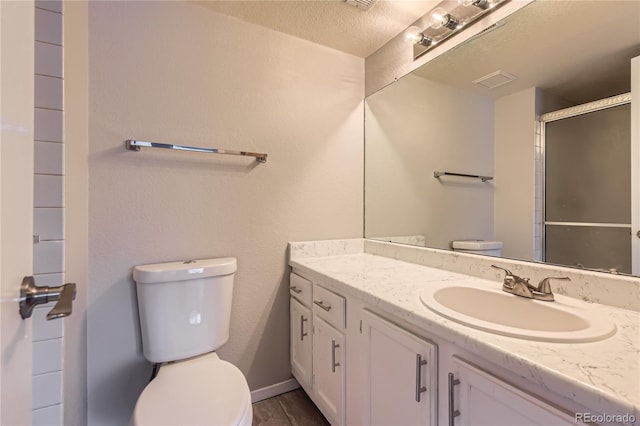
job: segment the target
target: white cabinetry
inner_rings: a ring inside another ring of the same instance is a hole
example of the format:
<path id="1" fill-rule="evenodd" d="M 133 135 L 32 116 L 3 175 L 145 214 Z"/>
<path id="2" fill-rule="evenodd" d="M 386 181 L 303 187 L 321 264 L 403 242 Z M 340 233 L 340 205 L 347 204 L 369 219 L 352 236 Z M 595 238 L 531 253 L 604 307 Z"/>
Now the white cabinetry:
<path id="1" fill-rule="evenodd" d="M 312 378 L 312 339 L 311 310 L 303 305 L 295 299 L 291 297 L 290 304 L 291 330 L 291 348 L 290 352 L 292 371 L 294 375 L 304 388 L 311 388 Z"/>
<path id="2" fill-rule="evenodd" d="M 365 346 L 366 379 L 368 383 L 366 387 L 365 406 L 365 418 L 368 425 L 437 425 L 437 347 L 426 340 L 416 336 L 366 310 L 363 313 L 363 330 Z"/>
<path id="3" fill-rule="evenodd" d="M 319 317 L 314 317 L 313 353 L 315 402 L 323 413 L 332 424 L 344 424 L 344 418 L 345 366 L 345 340 L 344 335 Z"/>
<path id="4" fill-rule="evenodd" d="M 292 272 L 290 276 L 290 314 L 291 346 L 290 350 L 292 371 L 294 376 L 327 419 L 334 425 L 345 424 L 346 342 L 345 332 L 346 318 L 346 306 L 344 298 Z"/>
<path id="5" fill-rule="evenodd" d="M 454 357 L 451 366 L 455 373 L 449 373 L 449 424 L 457 426 L 510 426 L 517 425 L 521 426 L 538 425 L 544 426 L 567 425 L 576 425 L 574 417 L 549 404 L 529 394 L 466 362 Z"/>
<path id="6" fill-rule="evenodd" d="M 312 318 L 310 306 L 312 286 L 311 282 L 295 274 L 291 274 L 290 279 L 290 292 L 291 296 L 290 303 L 290 329 L 291 333 L 290 340 L 290 353 L 292 372 L 294 376 L 305 390 L 309 393 L 312 387 Z"/>

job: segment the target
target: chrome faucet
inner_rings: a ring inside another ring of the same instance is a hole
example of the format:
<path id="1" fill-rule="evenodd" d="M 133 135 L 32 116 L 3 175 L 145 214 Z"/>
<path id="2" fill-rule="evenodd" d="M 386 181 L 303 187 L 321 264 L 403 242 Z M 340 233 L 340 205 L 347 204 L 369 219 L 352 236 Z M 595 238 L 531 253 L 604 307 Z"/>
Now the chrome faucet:
<path id="1" fill-rule="evenodd" d="M 545 301 L 555 301 L 549 282 L 552 279 L 571 281 L 569 277 L 548 277 L 541 280 L 537 287 L 532 285 L 529 278 L 523 278 L 513 274 L 510 270 L 493 265 L 490 267 L 504 271 L 506 275 L 503 281 L 502 290 L 508 293 L 527 298 Z"/>

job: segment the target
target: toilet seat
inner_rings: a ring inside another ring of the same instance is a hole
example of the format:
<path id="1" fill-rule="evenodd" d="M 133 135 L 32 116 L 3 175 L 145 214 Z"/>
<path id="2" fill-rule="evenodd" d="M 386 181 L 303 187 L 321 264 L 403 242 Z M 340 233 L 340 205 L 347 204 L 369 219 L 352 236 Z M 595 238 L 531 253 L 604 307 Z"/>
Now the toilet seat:
<path id="1" fill-rule="evenodd" d="M 131 421 L 131 425 L 251 425 L 252 417 L 251 395 L 245 378 L 237 367 L 219 358 L 214 352 L 182 361 L 162 365 L 155 379 L 150 382 L 138 398 Z"/>

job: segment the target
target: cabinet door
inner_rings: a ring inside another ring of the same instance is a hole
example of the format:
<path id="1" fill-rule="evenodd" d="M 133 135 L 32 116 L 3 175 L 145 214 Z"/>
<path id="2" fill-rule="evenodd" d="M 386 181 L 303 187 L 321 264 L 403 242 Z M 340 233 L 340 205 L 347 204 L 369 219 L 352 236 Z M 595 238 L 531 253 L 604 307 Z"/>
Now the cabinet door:
<path id="1" fill-rule="evenodd" d="M 345 367 L 345 340 L 344 335 L 330 325 L 320 317 L 314 315 L 313 354 L 314 378 L 313 382 L 314 392 L 317 397 L 315 401 L 322 412 L 333 425 L 339 425 L 344 424 L 344 411 Z"/>
<path id="2" fill-rule="evenodd" d="M 362 361 L 366 363 L 368 382 L 367 415 L 369 425 L 437 425 L 437 347 L 429 342 L 410 333 L 372 313 L 365 310 L 363 314 L 363 332 L 365 336 L 367 359 Z"/>
<path id="3" fill-rule="evenodd" d="M 454 402 L 458 406 L 450 407 L 449 417 L 454 410 L 460 412 L 453 417 L 455 426 L 510 426 L 517 425 L 521 426 L 538 425 L 544 426 L 565 425 L 576 425 L 573 417 L 550 404 L 520 390 L 490 374 L 454 357 L 453 365 L 456 372 L 455 379 L 460 381 L 453 386 Z"/>
<path id="4" fill-rule="evenodd" d="M 312 336 L 311 311 L 296 300 L 291 297 L 290 302 L 291 338 L 291 359 L 292 371 L 294 375 L 304 388 L 308 390 L 312 387 Z"/>

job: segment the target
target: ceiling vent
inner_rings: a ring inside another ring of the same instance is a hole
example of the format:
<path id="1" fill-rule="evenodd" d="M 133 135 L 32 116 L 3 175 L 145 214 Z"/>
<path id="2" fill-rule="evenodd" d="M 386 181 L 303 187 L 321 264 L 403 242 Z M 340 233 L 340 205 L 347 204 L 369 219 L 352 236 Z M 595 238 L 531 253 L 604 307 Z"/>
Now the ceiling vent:
<path id="1" fill-rule="evenodd" d="M 499 70 L 484 76 L 473 81 L 474 84 L 478 84 L 490 89 L 498 87 L 508 83 L 516 79 L 516 76 L 506 72 Z"/>
<path id="2" fill-rule="evenodd" d="M 358 8 L 359 9 L 364 11 L 368 11 L 375 4 L 377 0 L 345 0 L 348 5 L 351 5 Z"/>

